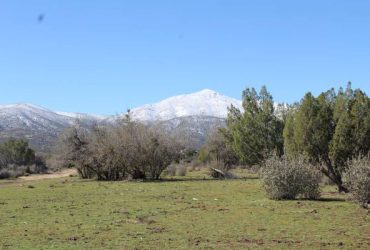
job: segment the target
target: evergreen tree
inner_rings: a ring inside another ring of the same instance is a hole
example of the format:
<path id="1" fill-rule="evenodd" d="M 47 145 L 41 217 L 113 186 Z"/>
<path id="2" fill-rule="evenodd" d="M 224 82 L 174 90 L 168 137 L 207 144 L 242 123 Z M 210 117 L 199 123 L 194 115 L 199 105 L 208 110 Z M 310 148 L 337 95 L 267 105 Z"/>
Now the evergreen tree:
<path id="1" fill-rule="evenodd" d="M 343 172 L 347 161 L 360 155 L 366 155 L 370 150 L 370 100 L 366 95 L 366 94 L 359 90 L 352 91 L 349 84 L 345 93 L 339 93 L 336 103 L 336 108 L 334 112 L 334 116 L 337 120 L 336 128 L 331 147 L 331 156 L 337 172 Z"/>
<path id="2" fill-rule="evenodd" d="M 1 144 L 0 147 L 0 168 L 2 167 L 6 167 L 7 165 L 12 164 L 19 166 L 27 166 L 31 165 L 35 163 L 35 153 L 29 146 L 28 141 L 21 139 L 10 139 Z"/>
<path id="3" fill-rule="evenodd" d="M 290 157 L 296 157 L 302 154 L 311 162 L 318 165 L 322 164 L 321 171 L 338 186 L 339 191 L 347 191 L 342 182 L 342 175 L 346 167 L 346 162 L 360 155 L 365 155 L 369 153 L 370 149 L 370 100 L 363 91 L 358 90 L 352 91 L 350 82 L 344 92 L 341 88 L 337 93 L 332 89 L 321 94 L 316 99 L 311 93 L 307 93 L 298 106 L 289 113 L 284 130 L 284 146 L 286 154 Z"/>
<path id="4" fill-rule="evenodd" d="M 226 132 L 228 140 L 231 144 L 232 148 L 242 163 L 252 165 L 259 164 L 265 160 L 267 156 L 273 152 L 281 155 L 283 151 L 283 139 L 282 134 L 283 126 L 282 121 L 277 118 L 274 113 L 274 107 L 273 98 L 267 90 L 264 85 L 258 95 L 254 88 L 243 91 L 243 102 L 244 114 L 232 106 L 229 110 Z"/>

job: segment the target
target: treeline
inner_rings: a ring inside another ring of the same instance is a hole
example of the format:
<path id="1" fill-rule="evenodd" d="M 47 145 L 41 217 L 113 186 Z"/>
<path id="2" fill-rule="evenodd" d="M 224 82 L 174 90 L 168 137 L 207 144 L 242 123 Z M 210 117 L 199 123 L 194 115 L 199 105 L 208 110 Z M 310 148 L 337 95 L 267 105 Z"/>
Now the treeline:
<path id="1" fill-rule="evenodd" d="M 47 170 L 43 158 L 40 156 L 36 155 L 34 150 L 30 148 L 28 143 L 26 140 L 18 139 L 10 139 L 0 144 L 0 179 L 9 178 L 13 178 L 27 174 L 39 173 L 43 173 Z"/>
<path id="2" fill-rule="evenodd" d="M 295 173 L 293 168 L 298 168 L 302 175 L 302 171 L 311 171 L 308 175 L 312 180 L 312 176 L 317 176 L 317 169 L 337 186 L 339 191 L 349 192 L 355 180 L 348 180 L 349 176 L 359 176 L 352 171 L 356 168 L 361 170 L 361 176 L 368 180 L 361 184 L 368 197 L 370 193 L 370 168 L 367 156 L 370 150 L 370 98 L 360 89 L 353 90 L 350 83 L 345 90 L 341 88 L 337 91 L 331 89 L 317 96 L 307 93 L 300 102 L 292 105 L 276 105 L 266 87 L 262 87 L 259 93 L 254 89 L 247 88 L 243 93 L 243 112 L 234 107 L 229 107 L 227 126 L 217 131 L 200 151 L 198 158 L 205 161 L 210 157 L 223 164 L 227 170 L 231 164 L 241 164 L 251 166 L 261 166 L 265 184 L 272 185 L 268 180 L 286 178 L 286 190 L 295 185 L 289 178 L 299 180 L 288 173 Z M 271 169 L 273 165 L 288 165 L 288 168 Z M 280 198 L 285 198 L 290 196 L 281 192 Z M 356 167 L 360 161 L 364 167 Z M 265 174 L 273 175 L 277 178 L 271 178 Z M 313 196 L 317 196 L 316 191 L 312 191 Z M 301 166 L 304 162 L 306 166 Z M 347 179 L 345 184 L 344 177 Z"/>
<path id="3" fill-rule="evenodd" d="M 77 125 L 70 128 L 61 136 L 58 149 L 61 158 L 64 164 L 76 167 L 79 173 L 82 178 L 95 178 L 99 180 L 147 179 L 159 179 L 162 172 L 174 161 L 178 161 L 182 155 L 183 148 L 179 142 L 165 133 L 161 127 L 151 126 L 147 126 L 131 120 L 129 113 L 119 124 L 110 126 L 95 126 L 89 130 Z"/>
<path id="4" fill-rule="evenodd" d="M 284 144 L 283 131 L 286 118 L 289 107 L 286 105 L 279 105 L 275 108 L 274 102 L 271 95 L 264 86 L 258 94 L 255 89 L 246 89 L 243 93 L 243 112 L 232 105 L 229 109 L 225 128 L 221 128 L 213 133 L 209 138 L 205 145 L 200 150 L 198 159 L 203 162 L 215 161 L 226 170 L 237 164 L 251 166 L 260 165 L 272 154 L 280 156 L 284 154 Z"/>

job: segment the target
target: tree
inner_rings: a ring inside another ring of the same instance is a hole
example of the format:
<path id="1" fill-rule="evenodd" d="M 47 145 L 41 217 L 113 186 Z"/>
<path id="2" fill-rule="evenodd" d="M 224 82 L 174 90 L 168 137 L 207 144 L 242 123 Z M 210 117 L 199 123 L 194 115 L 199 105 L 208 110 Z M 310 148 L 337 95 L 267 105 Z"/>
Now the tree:
<path id="1" fill-rule="evenodd" d="M 56 152 L 61 161 L 64 166 L 75 166 L 81 178 L 91 178 L 96 174 L 89 162 L 90 158 L 93 154 L 88 147 L 90 138 L 89 135 L 89 131 L 81 126 L 81 124 L 77 121 L 74 125 L 66 129 L 60 136 L 57 145 Z"/>
<path id="2" fill-rule="evenodd" d="M 267 90 L 265 86 L 263 86 L 258 95 L 254 88 L 243 91 L 243 103 L 244 113 L 243 113 L 232 106 L 229 110 L 226 131 L 229 142 L 233 150 L 239 158 L 242 163 L 250 165 L 260 164 L 262 162 L 273 152 L 279 155 L 283 154 L 283 137 L 282 133 L 283 129 L 283 121 L 275 116 L 273 98 Z"/>
<path id="3" fill-rule="evenodd" d="M 171 138 L 165 135 L 161 128 L 152 128 L 149 132 L 149 139 L 148 143 L 146 147 L 146 157 L 145 161 L 148 166 L 146 170 L 146 176 L 152 179 L 159 179 L 162 172 L 173 162 L 179 160 L 182 149 L 181 145 Z"/>
<path id="4" fill-rule="evenodd" d="M 350 83 L 349 83 L 345 92 L 341 88 L 337 93 L 332 89 L 319 95 L 318 97 L 314 97 L 311 93 L 307 93 L 299 104 L 289 113 L 284 131 L 284 146 L 286 154 L 290 157 L 297 157 L 302 154 L 312 163 L 316 165 L 321 165 L 321 171 L 338 186 L 338 191 L 349 191 L 343 184 L 342 175 L 346 168 L 346 162 L 360 155 L 365 155 L 369 153 L 370 149 L 370 101 L 366 94 L 359 90 L 352 91 Z"/>
<path id="5" fill-rule="evenodd" d="M 18 166 L 29 166 L 35 163 L 35 152 L 29 146 L 28 141 L 21 139 L 9 139 L 0 145 L 0 168 L 5 167 L 11 164 Z"/>
<path id="6" fill-rule="evenodd" d="M 335 111 L 334 112 L 337 122 L 335 132 L 331 146 L 331 157 L 335 166 L 337 171 L 341 173 L 345 170 L 346 163 L 348 160 L 361 155 L 366 155 L 370 150 L 370 100 L 362 90 L 349 91 L 348 88 L 345 94 L 339 94 Z"/>

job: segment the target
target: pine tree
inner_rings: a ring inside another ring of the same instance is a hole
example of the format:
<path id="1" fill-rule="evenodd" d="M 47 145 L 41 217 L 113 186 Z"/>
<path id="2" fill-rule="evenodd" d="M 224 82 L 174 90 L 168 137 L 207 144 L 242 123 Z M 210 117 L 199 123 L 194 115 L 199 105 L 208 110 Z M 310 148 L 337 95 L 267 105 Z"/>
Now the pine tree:
<path id="1" fill-rule="evenodd" d="M 234 108 L 229 109 L 229 112 L 226 131 L 233 149 L 242 163 L 249 165 L 254 165 L 259 164 L 265 160 L 272 152 L 279 154 L 282 154 L 283 148 L 283 141 L 282 132 L 283 126 L 281 121 L 274 115 L 274 105 L 272 96 L 267 90 L 264 85 L 258 95 L 254 88 L 243 91 L 243 102 L 244 114 Z"/>
<path id="2" fill-rule="evenodd" d="M 342 182 L 342 176 L 346 168 L 346 163 L 350 160 L 360 155 L 367 155 L 370 151 L 370 100 L 363 91 L 357 90 L 353 91 L 350 82 L 344 92 L 341 88 L 337 93 L 332 89 L 321 94 L 316 99 L 311 93 L 307 93 L 298 106 L 289 113 L 284 131 L 284 146 L 286 154 L 290 157 L 296 157 L 302 154 L 311 162 L 317 165 L 322 165 L 321 171 L 338 186 L 339 191 L 347 191 Z"/>

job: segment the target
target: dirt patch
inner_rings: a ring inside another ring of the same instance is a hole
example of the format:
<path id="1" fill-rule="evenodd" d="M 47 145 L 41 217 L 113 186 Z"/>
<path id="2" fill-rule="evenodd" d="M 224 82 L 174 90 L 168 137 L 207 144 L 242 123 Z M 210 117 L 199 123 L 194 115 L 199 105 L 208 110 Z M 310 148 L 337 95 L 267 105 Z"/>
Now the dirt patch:
<path id="1" fill-rule="evenodd" d="M 56 172 L 45 174 L 40 174 L 25 176 L 23 176 L 13 180 L 5 180 L 0 182 L 0 186 L 5 186 L 23 183 L 31 181 L 35 181 L 51 179 L 55 179 L 68 177 L 72 175 L 76 175 L 78 170 L 74 169 L 63 169 L 63 170 Z"/>
<path id="2" fill-rule="evenodd" d="M 58 172 L 51 173 L 47 174 L 41 174 L 25 176 L 20 177 L 15 181 L 32 181 L 36 180 L 53 179 L 67 177 L 71 176 L 69 175 L 73 175 L 77 174 L 77 170 L 75 169 L 65 169 Z"/>

